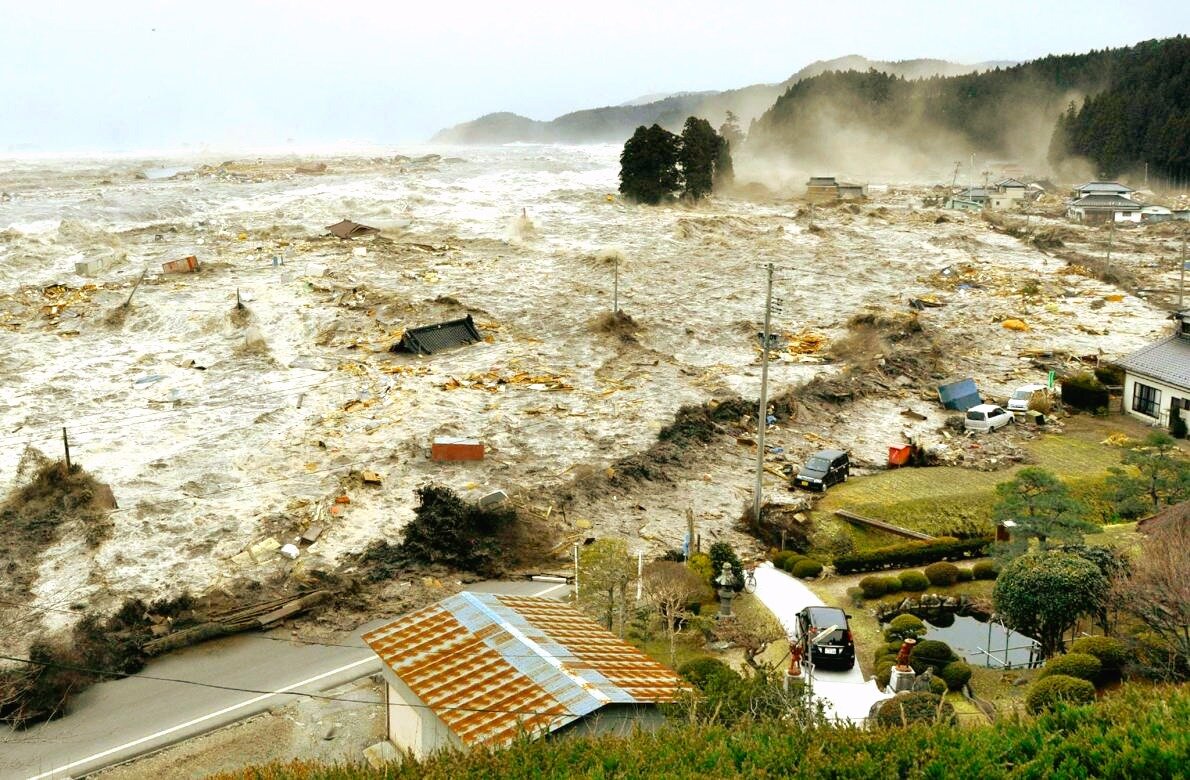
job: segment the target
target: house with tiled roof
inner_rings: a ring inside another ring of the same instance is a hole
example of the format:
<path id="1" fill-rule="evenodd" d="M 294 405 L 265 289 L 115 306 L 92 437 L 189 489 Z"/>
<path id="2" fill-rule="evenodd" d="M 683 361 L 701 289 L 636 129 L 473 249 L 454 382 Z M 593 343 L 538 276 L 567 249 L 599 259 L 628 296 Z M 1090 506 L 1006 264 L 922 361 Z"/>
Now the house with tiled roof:
<path id="1" fill-rule="evenodd" d="M 673 701 L 687 686 L 674 671 L 656 662 L 570 606 L 553 599 L 464 592 L 363 634 L 364 641 L 380 658 L 386 684 L 387 737 L 397 748 L 422 758 L 442 748 L 500 747 L 522 735 L 534 738 L 567 733 L 588 734 L 631 733 L 633 729 L 658 727 L 664 719 L 657 705 Z"/>
<path id="2" fill-rule="evenodd" d="M 1124 400 L 1125 410 L 1131 415 L 1151 424 L 1169 427 L 1175 414 L 1190 423 L 1190 309 L 1174 314 L 1175 327 L 1173 333 L 1132 353 L 1117 362 L 1125 371 Z"/>

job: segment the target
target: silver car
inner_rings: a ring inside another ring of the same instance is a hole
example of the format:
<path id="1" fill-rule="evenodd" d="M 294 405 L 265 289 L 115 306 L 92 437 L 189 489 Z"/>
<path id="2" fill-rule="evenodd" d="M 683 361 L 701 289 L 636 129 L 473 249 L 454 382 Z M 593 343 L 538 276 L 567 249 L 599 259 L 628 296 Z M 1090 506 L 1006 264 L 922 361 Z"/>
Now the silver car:
<path id="1" fill-rule="evenodd" d="M 1014 415 L 1001 407 L 989 404 L 979 404 L 967 410 L 964 422 L 964 427 L 966 431 L 991 432 L 1015 422 Z"/>

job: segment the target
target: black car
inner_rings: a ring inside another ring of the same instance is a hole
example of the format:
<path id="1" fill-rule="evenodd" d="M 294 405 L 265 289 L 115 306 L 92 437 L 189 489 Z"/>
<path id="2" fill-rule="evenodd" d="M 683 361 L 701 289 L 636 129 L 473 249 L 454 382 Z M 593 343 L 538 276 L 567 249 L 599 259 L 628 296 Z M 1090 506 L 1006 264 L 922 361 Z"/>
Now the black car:
<path id="1" fill-rule="evenodd" d="M 849 670 L 855 665 L 855 650 L 853 637 L 848 625 L 848 615 L 841 609 L 823 606 L 812 606 L 805 608 L 797 614 L 797 641 L 803 647 L 803 658 L 810 660 L 816 667 Z"/>
<path id="2" fill-rule="evenodd" d="M 793 482 L 795 486 L 807 489 L 824 491 L 831 485 L 846 481 L 849 474 L 849 457 L 847 452 L 839 450 L 822 450 L 813 454 L 795 476 Z"/>

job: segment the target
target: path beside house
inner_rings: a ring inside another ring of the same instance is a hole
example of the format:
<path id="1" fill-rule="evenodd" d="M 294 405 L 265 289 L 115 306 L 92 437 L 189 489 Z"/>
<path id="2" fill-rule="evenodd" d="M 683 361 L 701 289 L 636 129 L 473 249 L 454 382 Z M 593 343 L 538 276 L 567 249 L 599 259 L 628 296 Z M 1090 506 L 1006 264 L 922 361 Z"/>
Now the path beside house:
<path id="1" fill-rule="evenodd" d="M 861 723 L 867 718 L 872 705 L 891 696 L 878 690 L 874 680 L 865 681 L 858 660 L 851 670 L 844 672 L 837 671 L 815 670 L 811 682 L 813 694 L 826 705 L 828 716 L 837 720 Z M 770 563 L 765 563 L 756 569 L 756 596 L 775 616 L 789 635 L 793 634 L 797 613 L 806 606 L 823 605 L 821 600 L 803 583 L 778 569 Z M 865 649 L 857 646 L 856 657 Z"/>

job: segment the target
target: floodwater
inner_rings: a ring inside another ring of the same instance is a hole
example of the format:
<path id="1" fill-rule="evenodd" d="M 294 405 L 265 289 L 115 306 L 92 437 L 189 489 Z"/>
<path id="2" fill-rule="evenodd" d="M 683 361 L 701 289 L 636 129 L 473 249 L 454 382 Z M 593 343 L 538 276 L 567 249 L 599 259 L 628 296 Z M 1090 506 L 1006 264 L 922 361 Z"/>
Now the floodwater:
<path id="1" fill-rule="evenodd" d="M 927 619 L 925 639 L 944 641 L 964 660 L 971 664 L 996 668 L 1016 668 L 1028 666 L 1036 657 L 1036 641 L 995 622 L 982 622 L 971 616 L 955 616 L 952 624 L 944 627 L 932 625 Z"/>
<path id="2" fill-rule="evenodd" d="M 512 146 L 379 150 L 364 156 L 174 159 L 0 160 L 0 490 L 12 487 L 26 446 L 57 456 L 66 426 L 74 460 L 112 486 L 120 505 L 112 538 L 92 552 L 70 531 L 37 557 L 33 602 L 50 608 L 85 602 L 104 607 L 130 596 L 154 598 L 323 560 L 337 562 L 379 539 L 396 539 L 412 514 L 415 487 L 437 481 L 473 498 L 499 488 L 544 501 L 583 468 L 598 469 L 648 446 L 680 406 L 732 394 L 757 397 L 760 370 L 755 336 L 763 319 L 763 263 L 775 263 L 776 332 L 811 330 L 836 339 L 859 309 L 904 310 L 907 296 L 925 294 L 941 269 L 968 265 L 972 286 L 939 292 L 946 305 L 920 315 L 947 351 L 948 368 L 1001 396 L 1029 377 L 1019 350 L 1059 346 L 1075 354 L 1129 352 L 1165 326 L 1164 313 L 1131 295 L 1101 307 L 1110 288 L 1094 279 L 1062 275 L 1060 263 L 966 215 L 919 213 L 920 191 L 894 187 L 874 204 L 817 211 L 812 231 L 795 201 L 716 198 L 703 204 L 643 208 L 617 198 L 618 147 Z M 689 506 L 707 539 L 746 540 L 734 526 L 753 480 L 746 449 L 739 458 L 706 465 L 697 475 L 585 508 L 594 533 L 618 534 L 652 550 L 680 545 Z M 879 464 L 912 425 L 897 413 L 908 398 L 929 411 L 931 431 L 941 422 L 924 387 L 906 387 L 797 426 L 821 438 L 775 437 L 794 460 L 828 443 L 851 448 L 855 459 Z M 388 352 L 403 329 L 467 315 L 474 315 L 485 341 L 426 359 Z M 261 540 L 292 541 L 312 522 L 326 530 L 295 564 L 275 556 L 258 565 L 240 554 Z M 424 454 L 434 436 L 476 437 L 488 446 L 481 463 L 433 464 Z M 603 332 L 592 324 L 612 307 L 611 252 L 619 252 L 619 305 L 641 325 L 634 342 Z M 768 372 L 773 395 L 835 367 L 787 353 Z M 346 217 L 383 230 L 376 240 L 326 239 L 324 227 Z M 1014 298 L 1023 275 L 1040 277 L 1045 304 Z M 164 274 L 162 263 L 192 255 L 204 266 L 199 274 Z M 1028 333 L 1006 332 L 996 323 L 1010 314 L 1028 319 Z M 382 487 L 363 486 L 349 474 L 366 468 L 382 475 Z M 95 260 L 108 264 L 92 278 L 75 274 L 76 263 Z M 145 277 L 126 313 L 116 312 L 143 273 Z M 297 173 L 296 166 L 325 161 L 322 175 Z M 67 618 L 52 610 L 41 615 L 47 627 Z M 236 314 L 237 292 L 248 311 Z"/>

